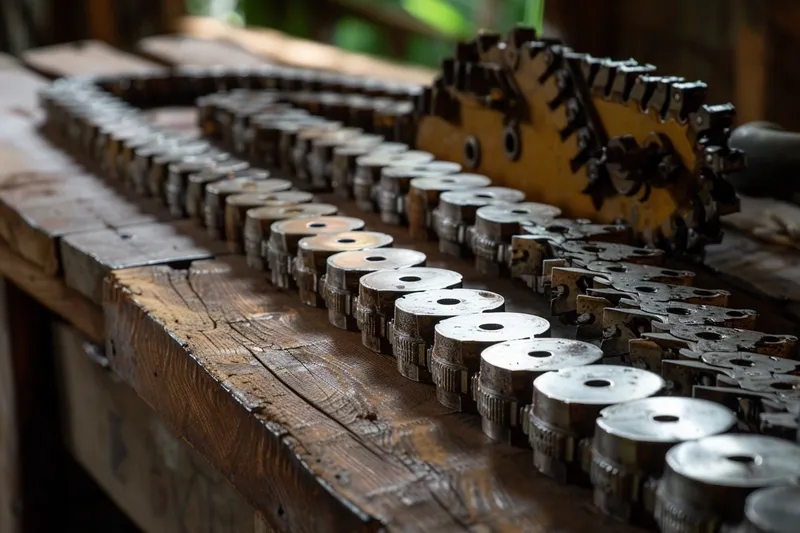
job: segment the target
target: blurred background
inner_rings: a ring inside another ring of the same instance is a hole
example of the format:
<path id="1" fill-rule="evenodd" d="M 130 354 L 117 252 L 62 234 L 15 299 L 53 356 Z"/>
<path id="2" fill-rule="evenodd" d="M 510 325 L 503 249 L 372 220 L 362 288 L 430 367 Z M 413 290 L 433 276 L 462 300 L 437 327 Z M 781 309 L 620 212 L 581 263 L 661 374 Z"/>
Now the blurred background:
<path id="1" fill-rule="evenodd" d="M 123 48 L 132 48 L 141 37 L 183 30 L 187 16 L 213 18 L 238 27 L 268 27 L 289 35 L 334 45 L 344 49 L 433 68 L 452 50 L 453 42 L 472 36 L 479 27 L 505 31 L 518 22 L 536 23 L 543 16 L 544 35 L 559 37 L 578 51 L 620 59 L 630 57 L 659 66 L 659 72 L 708 82 L 713 102 L 735 102 L 741 122 L 766 118 L 800 130 L 800 106 L 792 96 L 800 84 L 800 71 L 794 67 L 794 52 L 800 43 L 800 4 L 797 0 L 457 0 L 1 0 L 0 48 L 15 55 L 28 48 L 81 39 L 99 39 Z"/>

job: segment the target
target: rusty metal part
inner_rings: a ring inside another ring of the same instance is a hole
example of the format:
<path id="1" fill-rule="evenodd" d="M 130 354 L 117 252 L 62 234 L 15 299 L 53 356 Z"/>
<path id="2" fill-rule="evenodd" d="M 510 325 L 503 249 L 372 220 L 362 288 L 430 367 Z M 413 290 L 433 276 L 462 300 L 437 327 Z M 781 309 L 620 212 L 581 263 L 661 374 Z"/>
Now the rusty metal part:
<path id="1" fill-rule="evenodd" d="M 500 342 L 537 337 L 545 337 L 550 335 L 550 322 L 533 314 L 501 312 L 488 315 L 481 313 L 452 317 L 436 324 L 434 344 L 429 359 L 429 366 L 439 402 L 449 408 L 464 412 L 477 412 L 477 405 L 472 393 L 473 379 L 480 367 L 480 354 L 485 348 Z"/>
<path id="2" fill-rule="evenodd" d="M 248 210 L 260 207 L 266 207 L 295 206 L 300 204 L 309 203 L 313 200 L 313 195 L 307 192 L 299 191 L 280 191 L 278 192 L 254 192 L 230 195 L 225 198 L 225 238 L 229 250 L 233 253 L 244 254 L 244 227 Z"/>
<path id="3" fill-rule="evenodd" d="M 425 240 L 432 240 L 436 236 L 433 224 L 433 212 L 438 205 L 441 194 L 448 191 L 479 188 L 488 186 L 492 183 L 488 177 L 478 174 L 462 173 L 448 174 L 450 175 L 416 177 L 410 181 L 406 203 L 407 217 L 411 238 Z"/>
<path id="4" fill-rule="evenodd" d="M 377 152 L 388 153 L 398 153 L 408 151 L 409 147 L 403 143 L 383 142 L 374 146 L 352 143 L 335 147 L 333 151 L 331 174 L 331 185 L 334 191 L 343 198 L 353 199 L 354 195 L 354 181 L 357 170 L 357 162 L 358 158 Z"/>
<path id="5" fill-rule="evenodd" d="M 388 269 L 398 269 L 425 266 L 426 254 L 413 250 L 394 248 L 384 248 L 386 249 L 341 252 L 327 258 L 327 267 L 322 289 L 331 324 L 337 328 L 358 331 L 357 311 L 357 299 L 359 292 L 360 278 L 372 272 Z"/>
<path id="6" fill-rule="evenodd" d="M 716 531 L 723 527 L 737 525 L 744 517 L 744 508 L 747 497 L 759 488 L 790 484 L 800 476 L 800 445 L 771 437 L 752 435 L 719 435 L 679 444 L 667 452 L 665 472 L 658 485 L 655 504 L 655 519 L 663 533 L 682 533 L 688 531 Z"/>
<path id="7" fill-rule="evenodd" d="M 434 158 L 430 153 L 414 150 L 390 153 L 377 150 L 366 155 L 361 156 L 356 159 L 356 170 L 353 180 L 353 195 L 357 206 L 360 210 L 369 212 L 377 210 L 377 199 L 375 193 L 375 185 L 379 183 L 381 174 L 384 168 L 391 166 L 402 166 L 417 165 L 431 162 Z"/>
<path id="8" fill-rule="evenodd" d="M 602 358 L 602 351 L 594 345 L 575 340 L 540 338 L 504 342 L 490 346 L 480 353 L 480 371 L 474 375 L 472 389 L 478 412 L 481 416 L 483 432 L 492 439 L 519 445 L 527 445 L 527 439 L 522 430 L 523 421 L 533 394 L 533 380 L 546 372 L 598 363 Z"/>
<path id="9" fill-rule="evenodd" d="M 800 487 L 793 485 L 764 488 L 754 492 L 747 497 L 744 508 L 745 521 L 735 533 L 795 533 L 800 522 L 800 508 L 797 504 L 800 499 Z"/>
<path id="10" fill-rule="evenodd" d="M 475 258 L 476 269 L 483 274 L 492 275 L 508 275 L 511 262 L 511 252 L 510 245 L 513 236 L 521 232 L 521 228 L 526 224 L 535 222 L 546 223 L 561 215 L 560 209 L 549 205 L 530 202 L 516 204 L 506 205 L 490 205 L 479 208 L 476 213 L 474 226 L 469 230 L 467 238 Z"/>
<path id="11" fill-rule="evenodd" d="M 460 164 L 440 161 L 432 161 L 432 162 L 415 165 L 389 166 L 382 169 L 380 179 L 376 187 L 375 196 L 382 221 L 388 224 L 397 225 L 406 225 L 407 219 L 406 198 L 409 192 L 411 182 L 414 178 L 437 176 L 458 173 L 461 169 Z"/>
<path id="12" fill-rule="evenodd" d="M 501 187 L 485 187 L 487 188 L 448 191 L 441 194 L 438 207 L 433 211 L 433 226 L 439 240 L 439 248 L 441 252 L 457 256 L 467 256 L 471 254 L 470 244 L 468 238 L 468 229 L 475 224 L 476 214 L 478 209 L 488 205 L 505 203 L 514 204 L 521 202 L 525 199 L 524 193 L 518 190 Z"/>
<path id="13" fill-rule="evenodd" d="M 335 216 L 339 208 L 330 204 L 307 203 L 284 206 L 268 206 L 253 208 L 246 211 L 243 233 L 244 251 L 248 265 L 261 271 L 268 270 L 267 253 L 267 246 L 271 233 L 271 227 L 273 223 L 290 218 L 304 217 L 308 218 L 319 217 Z"/>
<path id="14" fill-rule="evenodd" d="M 338 233 L 361 230 L 364 226 L 364 221 L 356 218 L 340 216 L 319 216 L 317 217 L 295 217 L 285 220 L 275 221 L 270 227 L 270 232 L 265 254 L 273 285 L 283 289 L 294 289 L 296 285 L 293 276 L 298 244 L 302 238 L 325 233 Z"/>
<path id="15" fill-rule="evenodd" d="M 389 331 L 390 324 L 394 317 L 395 303 L 398 299 L 408 294 L 432 290 L 461 288 L 462 278 L 460 273 L 445 269 L 424 267 L 411 267 L 398 270 L 383 270 L 364 275 L 359 281 L 359 294 L 356 306 L 356 321 L 362 336 L 362 343 L 371 350 L 380 353 L 392 354 Z"/>
<path id="16" fill-rule="evenodd" d="M 262 179 L 254 179 L 247 177 L 214 182 L 207 184 L 206 188 L 203 213 L 205 226 L 211 238 L 219 240 L 223 238 L 225 231 L 225 209 L 227 197 L 235 194 L 252 193 L 266 194 L 289 190 L 293 185 L 287 180 L 275 178 Z"/>
<path id="17" fill-rule="evenodd" d="M 445 289 L 426 291 L 403 296 L 395 302 L 394 318 L 388 326 L 389 340 L 393 347 L 393 353 L 397 361 L 398 372 L 412 381 L 432 383 L 432 379 L 429 369 L 429 360 L 435 337 L 435 326 L 443 320 L 456 316 L 480 313 L 493 313 L 505 311 L 504 299 L 501 295 L 488 291 L 469 289 Z"/>
<path id="18" fill-rule="evenodd" d="M 459 45 L 453 58 L 447 59 L 418 115 L 416 147 L 432 152 L 439 159 L 455 161 L 491 177 L 496 184 L 523 189 L 532 199 L 561 207 L 567 216 L 592 219 L 603 224 L 626 219 L 638 238 L 655 245 L 665 244 L 678 249 L 698 250 L 720 238 L 719 216 L 738 209 L 738 199 L 724 177 L 744 165 L 743 155 L 727 145 L 735 108 L 730 104 L 717 106 L 705 105 L 706 84 L 655 75 L 651 65 L 600 59 L 576 52 L 557 41 L 538 38 L 531 28 L 514 28 L 506 39 L 479 37 Z"/>
<path id="19" fill-rule="evenodd" d="M 666 385 L 663 379 L 654 373 L 639 369 L 620 366 L 602 365 L 590 365 L 546 373 L 535 380 L 532 406 L 524 422 L 524 429 L 533 448 L 533 460 L 535 468 L 543 474 L 563 482 L 588 483 L 591 442 L 597 417 L 604 408 L 618 404 L 651 397 L 662 391 Z"/>
<path id="20" fill-rule="evenodd" d="M 269 178 L 269 172 L 263 170 L 250 168 L 246 162 L 231 160 L 222 163 L 218 163 L 214 168 L 189 175 L 186 193 L 186 214 L 200 225 L 204 225 L 204 211 L 206 187 L 208 184 L 228 179 L 245 178 L 256 180 L 261 180 Z"/>
<path id="21" fill-rule="evenodd" d="M 183 218 L 187 216 L 186 208 L 187 202 L 187 191 L 189 176 L 207 170 L 213 170 L 217 164 L 230 160 L 230 154 L 222 152 L 216 153 L 208 152 L 204 154 L 187 156 L 168 166 L 168 174 L 165 192 L 166 202 L 172 215 L 176 217 Z"/>
<path id="22" fill-rule="evenodd" d="M 325 275 L 327 267 L 327 259 L 331 256 L 341 252 L 391 247 L 394 240 L 392 236 L 383 233 L 362 231 L 327 234 L 321 234 L 304 238 L 299 241 L 294 274 L 301 302 L 310 306 L 325 307 L 324 297 L 320 280 Z"/>
<path id="23" fill-rule="evenodd" d="M 653 526 L 654 488 L 663 471 L 666 453 L 674 444 L 729 432 L 736 424 L 736 416 L 733 411 L 713 402 L 692 398 L 668 397 L 653 397 L 619 404 L 603 409 L 596 421 L 592 446 L 590 475 L 594 493 L 594 503 L 603 512 L 616 518 L 646 526 Z"/>

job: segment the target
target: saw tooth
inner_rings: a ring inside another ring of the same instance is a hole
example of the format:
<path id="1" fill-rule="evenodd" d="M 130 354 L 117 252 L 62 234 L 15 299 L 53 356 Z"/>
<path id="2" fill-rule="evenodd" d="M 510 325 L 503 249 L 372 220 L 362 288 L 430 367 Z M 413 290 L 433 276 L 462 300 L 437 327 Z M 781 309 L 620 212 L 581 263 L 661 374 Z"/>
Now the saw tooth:
<path id="1" fill-rule="evenodd" d="M 654 65 L 639 65 L 633 66 L 623 65 L 618 68 L 611 87 L 610 95 L 610 99 L 616 102 L 622 103 L 626 103 L 630 100 L 632 91 L 638 78 L 655 71 Z"/>
<path id="2" fill-rule="evenodd" d="M 556 72 L 556 85 L 559 91 L 557 96 L 552 101 L 548 102 L 548 106 L 552 110 L 556 109 L 565 102 L 568 96 L 572 94 L 573 81 L 569 72 L 565 69 L 561 69 Z"/>
<path id="3" fill-rule="evenodd" d="M 690 114 L 695 113 L 705 102 L 708 90 L 707 84 L 699 81 L 694 82 L 679 82 L 672 85 L 670 102 L 668 112 L 669 116 L 678 121 L 683 123 L 689 118 Z"/>
<path id="4" fill-rule="evenodd" d="M 500 34 L 495 32 L 485 30 L 481 30 L 476 38 L 476 48 L 479 56 L 485 54 L 499 43 L 501 42 L 502 38 Z"/>
<path id="5" fill-rule="evenodd" d="M 431 107 L 433 96 L 433 91 L 432 87 L 423 87 L 422 91 L 415 96 L 415 104 L 414 106 L 417 118 L 431 114 Z"/>
<path id="6" fill-rule="evenodd" d="M 445 86 L 453 86 L 455 83 L 456 74 L 455 76 L 456 69 L 455 60 L 454 58 L 444 58 L 441 63 L 441 71 L 442 81 Z"/>
<path id="7" fill-rule="evenodd" d="M 517 25 L 509 31 L 507 41 L 508 45 L 517 48 L 521 48 L 523 44 L 537 39 L 537 34 L 535 29 L 529 26 Z"/>
<path id="8" fill-rule="evenodd" d="M 472 63 L 467 65 L 466 64 L 465 75 L 464 90 L 466 91 L 480 96 L 488 94 L 492 88 L 489 76 L 488 69 L 481 63 Z"/>
<path id="9" fill-rule="evenodd" d="M 454 56 L 457 62 L 477 62 L 479 59 L 479 47 L 477 38 L 472 40 L 464 42 L 460 42 L 456 44 L 456 50 Z"/>
<path id="10" fill-rule="evenodd" d="M 651 97 L 648 103 L 648 109 L 649 109 L 657 113 L 662 119 L 666 118 L 670 102 L 670 91 L 673 83 L 684 81 L 683 78 L 677 77 L 660 77 L 656 82 L 655 88 Z"/>
<path id="11" fill-rule="evenodd" d="M 538 82 L 543 83 L 559 69 L 563 62 L 563 56 L 561 46 L 557 45 L 558 46 L 549 46 L 545 49 L 545 53 L 544 57 L 547 68 L 543 74 L 539 78 Z"/>
<path id="12" fill-rule="evenodd" d="M 586 126 L 586 119 L 585 114 L 578 99 L 576 98 L 571 98 L 566 101 L 565 108 L 565 113 L 567 121 L 567 126 L 561 130 L 559 132 L 562 142 L 568 138 L 580 128 Z"/>
<path id="13" fill-rule="evenodd" d="M 631 90 L 629 101 L 637 103 L 642 111 L 646 111 L 648 108 L 650 100 L 655 90 L 657 82 L 660 78 L 656 76 L 644 75 L 636 78 L 634 85 Z"/>
<path id="14" fill-rule="evenodd" d="M 731 127 L 735 114 L 735 108 L 732 103 L 717 105 L 703 105 L 694 113 L 690 114 L 690 122 L 691 128 L 697 136 L 709 130 L 722 133 Z"/>
<path id="15" fill-rule="evenodd" d="M 703 163 L 705 167 L 709 169 L 717 175 L 722 175 L 740 171 L 744 168 L 746 161 L 742 150 L 732 149 L 720 145 L 710 144 L 703 147 Z"/>
<path id="16" fill-rule="evenodd" d="M 590 55 L 585 55 L 581 59 L 580 70 L 586 83 L 587 87 L 592 87 L 595 78 L 603 62 L 603 59 L 594 57 Z"/>
<path id="17" fill-rule="evenodd" d="M 546 42 L 539 40 L 524 43 L 524 48 L 528 51 L 529 58 L 533 59 L 541 53 L 548 49 L 548 45 Z"/>
<path id="18" fill-rule="evenodd" d="M 593 79 L 590 88 L 593 95 L 597 97 L 607 98 L 611 93 L 614 82 L 618 69 L 624 67 L 634 67 L 639 65 L 633 60 L 617 61 L 606 59 L 601 62 L 596 74 Z"/>

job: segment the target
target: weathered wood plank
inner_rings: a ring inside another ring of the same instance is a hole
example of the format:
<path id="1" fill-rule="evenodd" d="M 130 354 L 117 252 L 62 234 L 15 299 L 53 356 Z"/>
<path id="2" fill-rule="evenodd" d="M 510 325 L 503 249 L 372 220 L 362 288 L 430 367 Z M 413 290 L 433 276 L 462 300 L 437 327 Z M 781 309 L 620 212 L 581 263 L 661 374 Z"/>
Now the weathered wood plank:
<path id="1" fill-rule="evenodd" d="M 211 462 L 236 481 L 236 487 L 282 530 L 311 531 L 337 520 L 337 529 L 375 530 L 380 525 L 403 531 L 462 530 L 481 524 L 497 530 L 533 528 L 566 531 L 629 531 L 627 527 L 606 522 L 591 511 L 588 492 L 558 486 L 533 472 L 530 451 L 493 443 L 483 436 L 476 416 L 450 414 L 436 401 L 433 388 L 406 380 L 397 373 L 393 360 L 364 349 L 358 335 L 337 330 L 328 324 L 323 310 L 299 307 L 295 295 L 276 291 L 247 270 L 237 258 L 194 263 L 188 272 L 158 266 L 112 272 L 104 303 L 109 338 L 108 351 L 112 368 Z M 313 500 L 319 513 L 312 522 L 305 511 Z"/>
<path id="2" fill-rule="evenodd" d="M 59 369 L 60 403 L 69 415 L 65 421 L 65 439 L 70 452 L 127 515 L 144 531 L 155 533 L 169 533 L 180 531 L 234 532 L 253 532 L 258 519 L 254 510 L 199 453 L 180 440 L 130 388 L 108 371 L 102 348 L 93 345 L 75 330 L 64 324 L 58 323 L 53 325 L 55 354 Z"/>
<path id="3" fill-rule="evenodd" d="M 213 242 L 191 221 L 184 220 L 176 222 L 133 225 L 122 227 L 110 227 L 67 235 L 61 240 L 60 249 L 66 284 L 99 305 L 102 304 L 103 280 L 111 270 L 159 264 L 176 265 L 188 265 L 192 260 L 206 259 L 229 254 L 222 242 Z"/>
<path id="4" fill-rule="evenodd" d="M 147 57 L 166 65 L 197 66 L 209 66 L 224 65 L 242 67 L 265 65 L 271 62 L 233 43 L 215 39 L 208 39 L 179 35 L 149 36 L 139 42 L 138 51 Z"/>
<path id="5" fill-rule="evenodd" d="M 103 42 L 97 41 L 79 41 L 68 43 L 28 50 L 21 55 L 21 59 L 27 67 L 45 76 L 53 78 L 77 74 L 94 75 L 146 72 L 159 67 L 159 65 L 144 58 L 125 53 Z"/>

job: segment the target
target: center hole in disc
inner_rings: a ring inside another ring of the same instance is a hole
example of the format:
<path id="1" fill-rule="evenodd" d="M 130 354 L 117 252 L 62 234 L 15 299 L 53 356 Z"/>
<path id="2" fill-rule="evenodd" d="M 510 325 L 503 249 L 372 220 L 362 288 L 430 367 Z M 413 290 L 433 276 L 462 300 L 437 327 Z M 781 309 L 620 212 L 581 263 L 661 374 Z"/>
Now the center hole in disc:
<path id="1" fill-rule="evenodd" d="M 754 364 L 751 360 L 744 359 L 738 358 L 740 359 L 734 359 L 729 362 L 732 364 L 738 366 L 746 367 L 750 367 L 754 366 Z"/>
<path id="2" fill-rule="evenodd" d="M 486 323 L 488 324 L 483 324 L 479 325 L 479 328 L 483 330 L 499 330 L 504 328 L 504 326 L 500 324 L 494 323 Z"/>
<path id="3" fill-rule="evenodd" d="M 437 300 L 437 303 L 441 305 L 456 305 L 462 302 L 461 301 L 461 300 L 453 298 L 445 298 Z"/>
<path id="4" fill-rule="evenodd" d="M 528 351 L 528 356 L 538 358 L 544 358 L 551 357 L 552 353 L 545 351 L 530 351 L 529 353 Z"/>
<path id="5" fill-rule="evenodd" d="M 347 244 L 354 243 L 356 242 L 355 239 L 349 238 L 342 238 L 337 240 L 338 243 Z"/>
<path id="6" fill-rule="evenodd" d="M 511 211 L 511 212 L 515 214 L 529 214 L 529 211 L 522 209 L 515 209 Z"/>
<path id="7" fill-rule="evenodd" d="M 795 387 L 793 383 L 789 382 L 777 381 L 779 382 L 774 382 L 770 384 L 770 387 L 774 389 L 783 390 L 793 390 Z"/>
<path id="8" fill-rule="evenodd" d="M 593 246 L 585 246 L 584 245 L 583 250 L 592 253 L 598 253 L 602 251 L 599 247 Z"/>
<path id="9" fill-rule="evenodd" d="M 327 227 L 327 224 L 322 222 L 314 222 L 309 224 L 308 223 L 308 227 L 315 228 Z"/>
<path id="10" fill-rule="evenodd" d="M 547 227 L 546 230 L 553 233 L 564 233 L 568 231 L 568 228 L 564 226 L 553 225 Z"/>
<path id="11" fill-rule="evenodd" d="M 385 261 L 386 259 L 385 257 L 381 256 L 371 256 L 364 258 L 368 261 L 372 262 L 376 262 Z"/>
<path id="12" fill-rule="evenodd" d="M 612 383 L 608 380 L 602 379 L 592 379 L 594 380 L 589 380 L 583 383 L 587 386 L 597 388 L 610 387 Z"/>
<path id="13" fill-rule="evenodd" d="M 679 307 L 667 307 L 667 312 L 671 314 L 681 315 L 685 316 L 690 314 L 690 311 L 688 309 Z"/>
<path id="14" fill-rule="evenodd" d="M 750 464 L 754 463 L 756 459 L 754 456 L 742 455 L 733 455 L 725 457 L 730 461 L 743 464 Z"/>
<path id="15" fill-rule="evenodd" d="M 714 341 L 719 340 L 723 337 L 719 333 L 707 331 L 704 331 L 696 333 L 696 337 L 701 338 L 699 339 Z"/>
<path id="16" fill-rule="evenodd" d="M 456 181 L 453 179 L 447 178 L 440 180 L 444 183 L 453 183 Z"/>
<path id="17" fill-rule="evenodd" d="M 627 270 L 625 267 L 621 266 L 611 266 L 613 267 L 608 267 L 607 270 L 611 272 L 622 273 L 626 272 Z"/>
<path id="18" fill-rule="evenodd" d="M 640 287 L 635 287 L 635 290 L 639 292 L 648 293 L 653 293 L 657 291 L 658 290 L 654 287 L 650 286 L 638 286 Z"/>
<path id="19" fill-rule="evenodd" d="M 672 415 L 657 415 L 653 417 L 653 420 L 664 423 L 673 423 L 678 421 L 679 417 Z"/>
<path id="20" fill-rule="evenodd" d="M 480 194 L 475 194 L 475 197 L 478 198 L 483 198 L 490 199 L 493 197 L 489 194 L 485 193 L 478 193 Z"/>
<path id="21" fill-rule="evenodd" d="M 400 278 L 399 277 L 400 281 L 407 282 L 417 282 L 421 280 L 421 278 L 416 276 L 404 276 Z"/>

